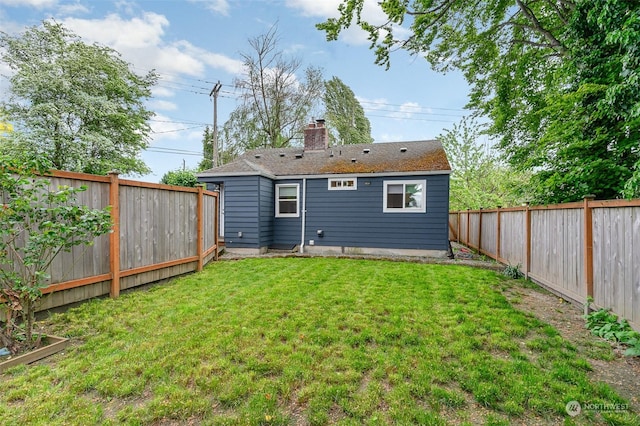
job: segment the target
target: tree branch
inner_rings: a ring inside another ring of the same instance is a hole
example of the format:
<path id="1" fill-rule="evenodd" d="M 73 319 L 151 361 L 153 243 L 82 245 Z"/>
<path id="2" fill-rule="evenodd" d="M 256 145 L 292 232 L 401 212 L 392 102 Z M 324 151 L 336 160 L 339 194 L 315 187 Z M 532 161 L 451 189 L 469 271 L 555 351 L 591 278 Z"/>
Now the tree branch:
<path id="1" fill-rule="evenodd" d="M 560 54 L 564 56 L 568 54 L 567 50 L 562 44 L 551 32 L 544 28 L 533 12 L 528 6 L 524 4 L 522 0 L 515 0 L 518 6 L 524 15 L 533 25 L 534 30 L 540 34 L 549 41 L 549 45 Z"/>

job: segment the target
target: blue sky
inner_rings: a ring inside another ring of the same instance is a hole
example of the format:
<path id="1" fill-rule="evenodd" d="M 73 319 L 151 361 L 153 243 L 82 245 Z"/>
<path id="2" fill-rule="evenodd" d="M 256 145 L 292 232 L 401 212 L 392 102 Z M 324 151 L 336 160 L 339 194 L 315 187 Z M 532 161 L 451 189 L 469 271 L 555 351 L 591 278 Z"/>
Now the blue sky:
<path id="1" fill-rule="evenodd" d="M 468 88 L 460 73 L 440 74 L 432 72 L 424 59 L 399 52 L 393 53 L 391 69 L 387 70 L 374 64 L 374 56 L 362 31 L 355 29 L 344 32 L 338 41 L 327 42 L 324 33 L 315 28 L 315 24 L 337 14 L 338 0 L 174 0 L 120 1 L 0 0 L 0 30 L 10 33 L 17 33 L 46 19 L 53 18 L 89 42 L 96 42 L 116 49 L 140 74 L 154 68 L 161 77 L 148 106 L 157 114 L 151 123 L 153 131 L 151 146 L 141 157 L 154 172 L 138 179 L 156 183 L 168 171 L 183 167 L 193 167 L 201 160 L 202 136 L 205 126 L 213 123 L 213 103 L 209 95 L 217 80 L 222 84 L 218 105 L 218 124 L 220 128 L 237 104 L 237 93 L 232 80 L 242 74 L 240 52 L 251 52 L 247 39 L 264 34 L 277 22 L 280 50 L 300 58 L 304 64 L 322 68 L 326 80 L 336 75 L 354 91 L 371 123 L 373 139 L 377 142 L 409 141 L 435 138 L 467 113 L 463 108 L 467 101 Z M 382 14 L 375 0 L 367 1 L 364 16 L 374 22 L 380 22 Z M 0 63 L 0 96 L 6 95 L 9 70 Z"/>

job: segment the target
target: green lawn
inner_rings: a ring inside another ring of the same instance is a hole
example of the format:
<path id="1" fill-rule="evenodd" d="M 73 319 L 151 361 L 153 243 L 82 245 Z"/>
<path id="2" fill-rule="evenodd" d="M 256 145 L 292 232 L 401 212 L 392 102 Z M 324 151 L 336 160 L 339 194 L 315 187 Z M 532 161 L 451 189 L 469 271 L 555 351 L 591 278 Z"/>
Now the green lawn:
<path id="1" fill-rule="evenodd" d="M 608 386 L 588 381 L 589 365 L 555 329 L 512 307 L 501 293 L 503 286 L 518 285 L 491 271 L 460 266 L 323 258 L 279 258 L 212 262 L 204 271 L 147 290 L 125 293 L 118 299 L 93 301 L 48 320 L 51 331 L 74 339 L 72 348 L 38 365 L 16 367 L 0 376 L 0 425 L 178 424 L 494 424 L 622 424 L 637 425 L 638 419 L 632 412 L 602 413 L 587 411 L 573 418 L 565 413 L 566 402 L 625 403 Z"/>

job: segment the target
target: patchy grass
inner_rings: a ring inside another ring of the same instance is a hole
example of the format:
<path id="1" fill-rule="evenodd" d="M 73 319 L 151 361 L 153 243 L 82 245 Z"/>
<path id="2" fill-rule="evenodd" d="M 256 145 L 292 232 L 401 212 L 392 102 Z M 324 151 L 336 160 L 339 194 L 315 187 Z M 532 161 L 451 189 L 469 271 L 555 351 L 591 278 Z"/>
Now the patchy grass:
<path id="1" fill-rule="evenodd" d="M 434 424 L 639 424 L 633 412 L 586 412 L 569 418 L 564 407 L 571 400 L 593 404 L 625 404 L 608 386 L 588 381 L 589 365 L 552 327 L 512 307 L 498 290 L 506 280 L 495 272 L 459 266 L 322 258 L 250 259 L 211 264 L 203 271 L 148 290 L 128 293 L 115 300 L 92 301 L 49 320 L 52 332 L 74 338 L 75 346 L 39 365 L 17 367 L 1 375 L 0 425 L 169 424 Z"/>

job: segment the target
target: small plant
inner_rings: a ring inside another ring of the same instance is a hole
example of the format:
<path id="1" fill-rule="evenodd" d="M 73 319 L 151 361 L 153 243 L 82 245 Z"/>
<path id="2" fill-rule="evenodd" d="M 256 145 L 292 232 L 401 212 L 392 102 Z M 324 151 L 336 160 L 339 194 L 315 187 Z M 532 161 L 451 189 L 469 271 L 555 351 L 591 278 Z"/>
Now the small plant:
<path id="1" fill-rule="evenodd" d="M 49 170 L 48 165 L 39 160 L 19 161 L 12 158 L 0 157 L 0 311 L 4 314 L 0 321 L 0 347 L 7 347 L 12 354 L 37 347 L 42 336 L 34 334 L 35 313 L 48 277 L 47 271 L 54 258 L 62 251 L 69 251 L 72 247 L 84 244 L 91 245 L 95 237 L 110 232 L 111 226 L 110 209 L 98 210 L 76 204 L 76 194 L 87 189 L 67 187 L 51 188 L 49 179 L 43 177 Z"/>
<path id="2" fill-rule="evenodd" d="M 627 320 L 618 318 L 618 316 L 612 313 L 607 309 L 602 308 L 584 315 L 586 322 L 586 327 L 595 335 L 607 340 L 623 343 L 628 347 L 624 353 L 627 356 L 640 356 L 640 334 L 631 328 Z M 593 299 L 588 297 L 587 303 L 590 304 Z"/>
<path id="3" fill-rule="evenodd" d="M 520 267 L 521 269 L 521 264 L 514 265 L 508 264 L 503 271 L 503 275 L 513 279 L 519 279 L 524 277 L 524 274 L 521 272 Z"/>

